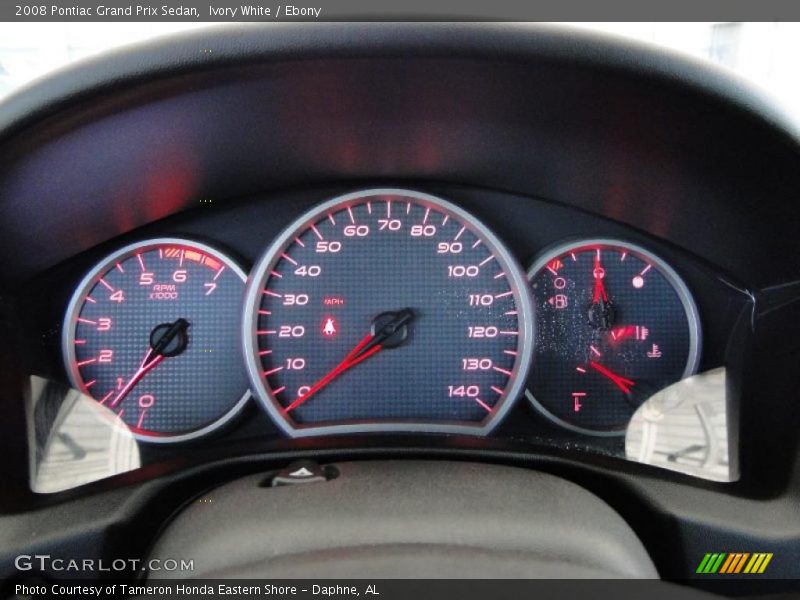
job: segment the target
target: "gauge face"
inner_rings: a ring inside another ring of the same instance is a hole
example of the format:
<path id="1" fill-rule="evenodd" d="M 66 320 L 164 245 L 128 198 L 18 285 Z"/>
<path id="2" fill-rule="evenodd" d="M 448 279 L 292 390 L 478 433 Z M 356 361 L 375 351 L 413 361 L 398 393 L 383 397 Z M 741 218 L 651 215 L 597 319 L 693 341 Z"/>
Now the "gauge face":
<path id="1" fill-rule="evenodd" d="M 249 397 L 246 372 L 240 357 L 240 318 L 246 275 L 231 259 L 205 245 L 181 239 L 156 239 L 128 246 L 106 258 L 87 275 L 72 298 L 64 324 L 64 353 L 67 371 L 74 387 L 89 395 L 118 416 L 140 439 L 156 442 L 181 441 L 209 433 L 233 417 Z"/>
<path id="2" fill-rule="evenodd" d="M 700 337 L 697 310 L 686 286 L 672 268 L 639 246 L 612 240 L 588 240 L 557 247 L 539 258 L 529 272 L 537 313 L 537 335 L 534 368 L 526 395 L 539 411 L 556 423 L 577 432 L 599 435 L 621 435 L 637 408 L 652 395 L 667 386 L 694 373 L 698 362 Z"/>
<path id="3" fill-rule="evenodd" d="M 413 431 L 486 433 L 500 420 L 522 389 L 531 355 L 533 313 L 525 278 L 505 248 L 482 224 L 456 206 L 428 194 L 388 188 L 348 194 L 317 207 L 289 227 L 259 262 L 249 283 L 244 328 L 245 351 L 251 382 L 268 412 L 290 436 L 363 431 Z"/>

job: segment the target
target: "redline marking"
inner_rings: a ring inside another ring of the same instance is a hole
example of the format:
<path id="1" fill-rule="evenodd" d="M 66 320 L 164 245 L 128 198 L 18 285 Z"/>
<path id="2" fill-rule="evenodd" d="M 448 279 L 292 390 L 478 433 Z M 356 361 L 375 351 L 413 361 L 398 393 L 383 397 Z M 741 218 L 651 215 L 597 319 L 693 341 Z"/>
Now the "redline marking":
<path id="1" fill-rule="evenodd" d="M 89 388 L 96 383 L 96 379 L 94 379 L 84 384 L 84 386 L 87 390 Z"/>
<path id="2" fill-rule="evenodd" d="M 330 213 L 327 214 L 329 220 L 334 227 L 336 224 L 332 214 Z"/>
<path id="3" fill-rule="evenodd" d="M 113 292 L 116 290 L 110 285 L 101 277 L 98 281 L 108 289 Z"/>
<path id="4" fill-rule="evenodd" d="M 347 209 L 351 223 L 355 225 L 355 221 L 354 216 L 352 210 L 350 206 L 348 206 Z"/>
<path id="5" fill-rule="evenodd" d="M 502 331 L 502 330 L 498 332 L 502 335 L 518 335 L 518 331 L 514 331 L 510 330 Z"/>
<path id="6" fill-rule="evenodd" d="M 494 258 L 494 255 L 492 254 L 491 253 L 488 257 L 481 262 L 480 261 L 479 266 L 482 266 L 490 261 Z"/>
<path id="7" fill-rule="evenodd" d="M 283 297 L 282 294 L 276 293 L 269 290 L 263 290 L 263 293 L 271 296 L 281 298 Z"/>
<path id="8" fill-rule="evenodd" d="M 620 260 L 620 262 L 622 262 L 626 259 L 627 255 L 627 252 L 622 252 Z"/>
<path id="9" fill-rule="evenodd" d="M 96 303 L 96 300 L 94 299 L 90 296 L 86 296 L 85 300 L 91 303 Z"/>
<path id="10" fill-rule="evenodd" d="M 571 258 L 575 263 L 577 260 L 577 258 L 575 253 L 573 251 L 572 253 L 570 253 Z"/>
<path id="11" fill-rule="evenodd" d="M 283 365 L 275 368 L 268 371 L 264 372 L 264 376 L 268 376 L 284 369 Z"/>
<path id="12" fill-rule="evenodd" d="M 258 352 L 259 357 L 260 356 L 262 356 L 270 354 L 274 351 L 270 350 L 262 350 Z"/>
<path id="13" fill-rule="evenodd" d="M 286 253 L 282 253 L 281 256 L 283 258 L 292 264 L 296 266 L 298 265 L 298 262 L 293 259 L 288 255 Z"/>
<path id="14" fill-rule="evenodd" d="M 270 272 L 272 276 L 274 276 L 278 278 L 283 278 L 283 276 L 279 273 L 276 271 L 273 270 Z"/>
<path id="15" fill-rule="evenodd" d="M 486 403 L 479 399 L 479 398 L 475 397 L 474 399 L 476 403 L 477 403 L 482 407 L 488 412 L 490 413 L 492 412 L 492 408 L 486 404 Z"/>
<path id="16" fill-rule="evenodd" d="M 122 273 L 124 273 L 124 270 L 122 266 L 118 261 L 115 266 L 116 266 L 117 270 L 118 270 Z"/>
<path id="17" fill-rule="evenodd" d="M 143 259 L 141 255 L 142 254 L 136 254 L 140 267 L 143 272 L 146 271 L 146 270 Z"/>
<path id="18" fill-rule="evenodd" d="M 209 255 L 202 255 L 201 264 L 213 271 L 217 271 L 222 265 L 221 261 L 217 260 Z"/>
<path id="19" fill-rule="evenodd" d="M 586 371 L 585 368 L 578 366 L 580 367 L 576 367 L 576 370 L 581 373 L 584 373 L 585 375 Z"/>
<path id="20" fill-rule="evenodd" d="M 305 244 L 301 241 L 299 237 L 295 237 L 294 240 L 296 243 L 302 247 L 305 247 Z"/>
<path id="21" fill-rule="evenodd" d="M 276 395 L 282 392 L 286 389 L 286 386 L 281 386 L 281 387 L 275 390 L 273 390 L 273 394 Z"/>
<path id="22" fill-rule="evenodd" d="M 441 225 L 444 226 L 447 222 L 449 219 L 449 215 L 445 215 Z"/>
<path id="23" fill-rule="evenodd" d="M 640 273 L 642 276 L 648 272 L 652 267 L 651 263 L 650 265 L 649 263 Z"/>
<path id="24" fill-rule="evenodd" d="M 77 320 L 79 322 L 91 325 L 97 325 L 97 322 L 92 320 L 86 319 L 82 317 L 78 317 Z"/>
<path id="25" fill-rule="evenodd" d="M 517 315 L 519 311 L 515 310 L 509 310 L 504 313 L 504 315 Z"/>
<path id="26" fill-rule="evenodd" d="M 590 349 L 597 357 L 601 356 L 601 352 L 595 347 L 592 345 L 591 347 L 590 345 Z"/>
<path id="27" fill-rule="evenodd" d="M 85 366 L 85 365 L 94 363 L 98 360 L 95 356 L 94 358 L 89 359 L 79 362 L 76 363 L 76 366 L 79 367 Z"/>
<path id="28" fill-rule="evenodd" d="M 495 295 L 494 298 L 496 299 L 508 296 L 513 294 L 513 291 L 509 291 L 499 294 Z"/>
<path id="29" fill-rule="evenodd" d="M 276 333 L 276 330 L 257 330 L 256 333 L 258 335 L 272 335 Z"/>
<path id="30" fill-rule="evenodd" d="M 477 247 L 477 246 L 481 244 L 481 240 L 479 239 L 474 242 L 472 246 L 473 249 Z"/>
<path id="31" fill-rule="evenodd" d="M 367 209 L 369 214 L 372 214 L 371 203 L 371 201 L 367 201 L 366 206 L 367 204 Z"/>
<path id="32" fill-rule="evenodd" d="M 259 311 L 258 309 L 258 314 L 265 315 L 270 315 L 272 314 L 271 311 L 260 309 Z"/>
<path id="33" fill-rule="evenodd" d="M 212 280 L 217 280 L 218 278 L 225 269 L 225 265 L 224 265 L 220 267 L 215 274 Z"/>
<path id="34" fill-rule="evenodd" d="M 498 279 L 505 276 L 506 275 L 505 272 L 501 271 L 501 272 L 497 274 L 492 278 L 494 279 Z"/>
<path id="35" fill-rule="evenodd" d="M 429 217 L 430 209 L 428 206 L 425 211 L 422 223 L 423 225 L 426 224 L 428 217 Z"/>
<path id="36" fill-rule="evenodd" d="M 457 241 L 463 233 L 467 227 L 463 226 L 462 227 L 456 235 L 453 241 Z"/>
<path id="37" fill-rule="evenodd" d="M 113 390 L 110 392 L 99 401 L 99 402 L 101 405 L 103 404 L 113 395 L 114 391 Z"/>
<path id="38" fill-rule="evenodd" d="M 321 234 L 314 224 L 313 223 L 310 227 L 315 234 L 320 240 L 324 240 L 323 236 Z"/>
<path id="39" fill-rule="evenodd" d="M 505 392 L 503 390 L 495 386 L 491 386 L 490 389 L 491 389 L 497 393 L 497 394 L 501 395 Z"/>
<path id="40" fill-rule="evenodd" d="M 496 366 L 493 366 L 493 369 L 506 375 L 510 377 L 511 376 L 514 374 L 512 372 L 501 368 Z"/>

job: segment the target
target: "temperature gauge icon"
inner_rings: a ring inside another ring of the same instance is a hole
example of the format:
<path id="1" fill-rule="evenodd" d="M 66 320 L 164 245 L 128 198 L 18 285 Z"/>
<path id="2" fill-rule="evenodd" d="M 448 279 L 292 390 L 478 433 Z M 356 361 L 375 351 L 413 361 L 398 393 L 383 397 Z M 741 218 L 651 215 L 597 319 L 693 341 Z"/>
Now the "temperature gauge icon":
<path id="1" fill-rule="evenodd" d="M 695 372 L 699 361 L 700 329 L 696 306 L 686 286 L 675 271 L 660 259 L 639 246 L 615 240 L 595 239 L 562 245 L 547 252 L 536 261 L 528 273 L 535 299 L 537 324 L 534 367 L 526 395 L 538 411 L 557 424 L 574 431 L 592 435 L 622 435 L 634 411 L 654 393 Z"/>

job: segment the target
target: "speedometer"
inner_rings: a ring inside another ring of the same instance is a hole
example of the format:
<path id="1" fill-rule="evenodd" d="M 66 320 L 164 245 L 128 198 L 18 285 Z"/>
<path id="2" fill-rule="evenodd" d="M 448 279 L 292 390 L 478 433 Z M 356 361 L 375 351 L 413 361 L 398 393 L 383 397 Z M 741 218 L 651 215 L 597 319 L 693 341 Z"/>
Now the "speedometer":
<path id="1" fill-rule="evenodd" d="M 244 324 L 245 355 L 253 388 L 267 411 L 284 431 L 292 436 L 368 431 L 406 431 L 486 433 L 499 422 L 521 391 L 531 358 L 533 333 L 532 303 L 524 274 L 498 239 L 474 217 L 445 200 L 424 193 L 395 189 L 379 189 L 348 194 L 325 203 L 301 217 L 284 232 L 257 264 L 248 286 Z"/>

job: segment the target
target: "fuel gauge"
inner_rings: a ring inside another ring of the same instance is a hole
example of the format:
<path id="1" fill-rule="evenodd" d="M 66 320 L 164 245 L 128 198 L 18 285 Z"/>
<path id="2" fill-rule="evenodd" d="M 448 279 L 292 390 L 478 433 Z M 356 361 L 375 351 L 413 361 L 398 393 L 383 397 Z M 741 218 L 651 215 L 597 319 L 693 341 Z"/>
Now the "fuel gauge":
<path id="1" fill-rule="evenodd" d="M 676 272 L 662 260 L 639 246 L 615 240 L 593 239 L 558 246 L 540 257 L 528 272 L 536 304 L 537 334 L 533 371 L 526 394 L 536 409 L 552 421 L 568 429 L 585 434 L 610 436 L 622 435 L 635 410 L 656 392 L 694 373 L 699 360 L 700 328 L 696 306 L 688 289 Z"/>

